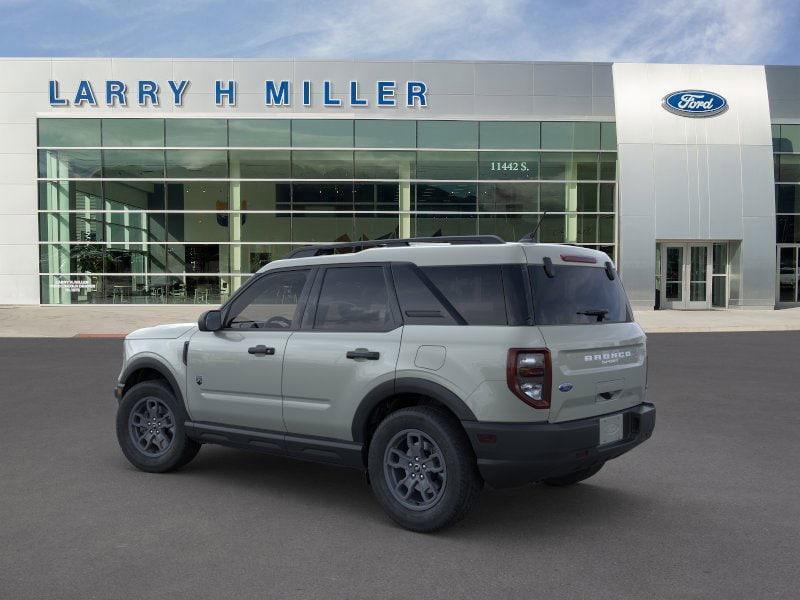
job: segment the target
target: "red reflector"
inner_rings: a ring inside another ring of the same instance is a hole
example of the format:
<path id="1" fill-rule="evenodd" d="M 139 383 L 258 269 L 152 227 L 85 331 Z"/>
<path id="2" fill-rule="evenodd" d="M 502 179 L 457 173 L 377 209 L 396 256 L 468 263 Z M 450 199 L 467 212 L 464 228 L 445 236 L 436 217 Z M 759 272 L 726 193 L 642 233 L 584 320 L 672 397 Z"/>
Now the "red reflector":
<path id="1" fill-rule="evenodd" d="M 592 264 L 596 264 L 598 262 L 594 257 L 578 255 L 567 255 L 563 254 L 559 256 L 563 261 L 568 262 L 572 262 Z"/>
<path id="2" fill-rule="evenodd" d="M 477 438 L 479 443 L 488 444 L 494 444 L 497 440 L 497 436 L 494 434 L 487 434 L 477 434 Z"/>
<path id="3" fill-rule="evenodd" d="M 589 453 L 589 451 L 588 450 L 584 450 L 576 453 L 576 458 L 584 458 L 588 457 Z"/>

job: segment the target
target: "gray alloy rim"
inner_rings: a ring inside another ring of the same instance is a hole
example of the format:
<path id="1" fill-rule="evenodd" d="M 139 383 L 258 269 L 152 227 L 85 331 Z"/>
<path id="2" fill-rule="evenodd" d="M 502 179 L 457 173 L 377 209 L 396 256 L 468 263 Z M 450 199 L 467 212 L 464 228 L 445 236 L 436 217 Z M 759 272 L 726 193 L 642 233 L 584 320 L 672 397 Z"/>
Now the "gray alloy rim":
<path id="1" fill-rule="evenodd" d="M 174 415 L 170 408 L 158 398 L 152 397 L 145 397 L 138 401 L 131 411 L 129 418 L 129 427 L 130 435 L 135 447 L 144 455 L 150 457 L 157 457 L 162 455 L 170 449 L 174 440 L 176 427 Z"/>
<path id="2" fill-rule="evenodd" d="M 418 511 L 426 510 L 434 506 L 443 496 L 446 483 L 446 468 L 443 454 L 433 439 L 418 429 L 406 429 L 395 434 L 387 445 L 384 455 L 384 473 L 387 485 L 394 499 L 406 508 Z"/>

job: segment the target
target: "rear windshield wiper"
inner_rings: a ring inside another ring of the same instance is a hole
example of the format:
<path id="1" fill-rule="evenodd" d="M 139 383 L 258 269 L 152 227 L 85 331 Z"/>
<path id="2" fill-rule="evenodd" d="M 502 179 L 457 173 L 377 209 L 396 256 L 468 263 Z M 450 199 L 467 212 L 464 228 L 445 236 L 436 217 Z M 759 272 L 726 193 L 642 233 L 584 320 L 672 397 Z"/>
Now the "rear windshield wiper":
<path id="1" fill-rule="evenodd" d="M 577 314 L 581 315 L 592 316 L 596 317 L 598 322 L 602 322 L 605 317 L 610 311 L 606 309 L 593 309 L 591 310 L 578 311 Z"/>

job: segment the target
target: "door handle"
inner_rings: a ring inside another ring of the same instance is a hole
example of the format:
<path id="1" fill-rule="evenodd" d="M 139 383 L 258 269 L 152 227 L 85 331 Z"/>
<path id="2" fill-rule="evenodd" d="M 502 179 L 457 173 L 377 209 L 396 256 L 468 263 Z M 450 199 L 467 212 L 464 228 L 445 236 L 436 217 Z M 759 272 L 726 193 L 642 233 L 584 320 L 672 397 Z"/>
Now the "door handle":
<path id="1" fill-rule="evenodd" d="M 257 345 L 248 349 L 248 353 L 252 355 L 275 355 L 275 347 L 268 347 L 264 345 Z"/>
<path id="2" fill-rule="evenodd" d="M 365 348 L 358 348 L 351 351 L 346 352 L 346 358 L 351 359 L 357 359 L 378 360 L 380 357 L 380 353 L 375 351 L 371 351 Z"/>

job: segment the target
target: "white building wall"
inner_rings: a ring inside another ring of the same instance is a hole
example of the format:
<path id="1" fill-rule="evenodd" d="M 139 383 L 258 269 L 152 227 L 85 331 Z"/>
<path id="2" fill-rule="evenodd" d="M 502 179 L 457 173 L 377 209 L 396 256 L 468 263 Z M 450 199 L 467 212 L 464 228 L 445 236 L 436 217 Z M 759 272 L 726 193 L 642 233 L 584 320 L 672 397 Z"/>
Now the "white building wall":
<path id="1" fill-rule="evenodd" d="M 775 299 L 775 220 L 773 163 L 770 116 L 764 66 L 617 64 L 613 66 L 619 160 L 619 211 L 620 237 L 619 260 L 622 277 L 635 308 L 653 308 L 655 297 L 655 240 L 737 240 L 741 244 L 732 264 L 733 306 L 773 308 Z M 730 105 L 726 112 L 709 118 L 686 118 L 662 109 L 661 99 L 669 93 L 688 89 L 710 90 L 725 97 Z"/>

